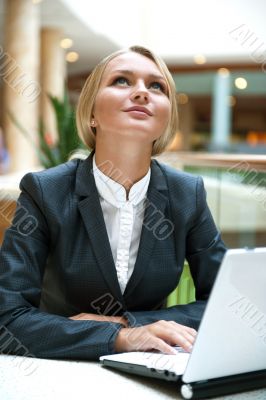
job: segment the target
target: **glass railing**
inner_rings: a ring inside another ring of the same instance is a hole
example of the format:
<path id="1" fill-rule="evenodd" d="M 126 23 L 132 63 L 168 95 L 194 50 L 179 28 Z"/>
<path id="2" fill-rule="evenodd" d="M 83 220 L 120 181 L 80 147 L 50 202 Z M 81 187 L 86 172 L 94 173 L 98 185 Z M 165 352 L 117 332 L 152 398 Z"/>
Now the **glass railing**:
<path id="1" fill-rule="evenodd" d="M 229 248 L 266 246 L 266 156 L 222 155 L 183 153 L 166 153 L 160 156 L 160 160 L 180 169 L 203 177 L 204 182 L 207 194 L 207 200 L 217 226 L 221 232 L 224 241 Z"/>
<path id="2" fill-rule="evenodd" d="M 266 246 L 266 156 L 235 155 L 222 155 L 183 153 L 171 152 L 173 153 L 165 153 L 158 159 L 178 169 L 197 175 L 202 175 L 207 193 L 207 200 L 218 229 L 221 231 L 222 237 L 228 248 L 253 247 Z M 186 266 L 180 283 L 176 291 L 169 296 L 167 305 L 180 304 L 193 300 L 193 284 Z"/>

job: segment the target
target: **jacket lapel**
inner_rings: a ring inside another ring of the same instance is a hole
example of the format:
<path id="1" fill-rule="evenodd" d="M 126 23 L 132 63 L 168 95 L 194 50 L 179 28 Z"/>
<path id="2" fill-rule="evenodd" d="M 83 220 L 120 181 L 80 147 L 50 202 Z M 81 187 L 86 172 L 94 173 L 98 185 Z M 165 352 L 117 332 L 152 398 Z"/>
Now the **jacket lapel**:
<path id="1" fill-rule="evenodd" d="M 124 307 L 126 306 L 120 289 L 115 266 L 111 250 L 107 232 L 101 207 L 99 197 L 95 183 L 93 172 L 93 162 L 92 164 L 93 152 L 91 155 L 84 161 L 80 163 L 77 172 L 75 193 L 81 197 L 78 206 L 83 220 L 99 267 L 106 282 L 106 283 L 115 299 L 119 300 Z"/>
<path id="2" fill-rule="evenodd" d="M 132 293 L 140 281 L 144 273 L 147 269 L 152 253 L 154 247 L 158 239 L 156 227 L 160 225 L 159 221 L 165 218 L 164 215 L 166 205 L 168 200 L 167 195 L 168 188 L 166 180 L 157 162 L 153 160 L 151 166 L 151 178 L 148 190 L 143 224 L 141 234 L 139 249 L 133 273 L 127 285 L 124 295 L 125 301 Z"/>

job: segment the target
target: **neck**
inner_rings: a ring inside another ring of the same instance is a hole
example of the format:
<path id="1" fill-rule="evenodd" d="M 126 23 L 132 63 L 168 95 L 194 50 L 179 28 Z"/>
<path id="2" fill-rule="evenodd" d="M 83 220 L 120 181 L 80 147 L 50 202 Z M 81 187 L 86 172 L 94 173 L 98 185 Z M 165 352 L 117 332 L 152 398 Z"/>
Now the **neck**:
<path id="1" fill-rule="evenodd" d="M 96 143 L 95 158 L 97 167 L 106 175 L 123 186 L 128 194 L 134 183 L 135 183 L 145 176 L 149 170 L 151 158 L 151 148 L 145 148 L 144 146 L 140 150 L 140 146 L 130 144 L 130 145 L 121 144 L 115 145 L 114 142 L 111 146 L 104 143 Z"/>

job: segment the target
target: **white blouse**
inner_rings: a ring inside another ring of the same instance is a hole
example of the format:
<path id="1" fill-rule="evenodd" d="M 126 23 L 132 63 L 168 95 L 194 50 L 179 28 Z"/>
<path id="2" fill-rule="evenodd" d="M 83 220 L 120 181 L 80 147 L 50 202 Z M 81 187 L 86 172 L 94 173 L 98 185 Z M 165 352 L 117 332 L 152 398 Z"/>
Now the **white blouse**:
<path id="1" fill-rule="evenodd" d="M 120 184 L 116 182 L 103 173 L 97 168 L 94 155 L 93 160 L 93 170 L 96 186 L 98 191 L 110 245 L 117 272 L 118 279 L 122 293 L 124 293 L 127 284 L 133 272 L 137 256 L 139 246 L 140 238 L 144 215 L 145 205 L 145 201 L 151 174 L 150 169 L 145 176 L 131 187 L 127 201 L 125 188 Z"/>

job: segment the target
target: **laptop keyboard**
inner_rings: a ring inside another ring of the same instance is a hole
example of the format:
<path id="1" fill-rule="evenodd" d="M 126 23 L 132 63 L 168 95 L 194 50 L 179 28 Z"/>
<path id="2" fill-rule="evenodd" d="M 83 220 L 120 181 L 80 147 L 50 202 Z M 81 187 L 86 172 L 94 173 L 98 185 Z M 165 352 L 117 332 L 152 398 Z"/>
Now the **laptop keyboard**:
<path id="1" fill-rule="evenodd" d="M 183 347 L 177 346 L 171 346 L 179 353 L 189 353 L 189 352 L 182 348 Z"/>

